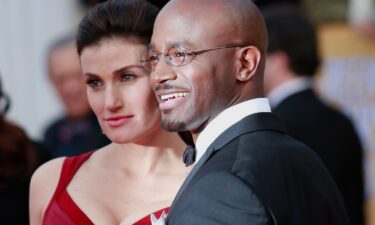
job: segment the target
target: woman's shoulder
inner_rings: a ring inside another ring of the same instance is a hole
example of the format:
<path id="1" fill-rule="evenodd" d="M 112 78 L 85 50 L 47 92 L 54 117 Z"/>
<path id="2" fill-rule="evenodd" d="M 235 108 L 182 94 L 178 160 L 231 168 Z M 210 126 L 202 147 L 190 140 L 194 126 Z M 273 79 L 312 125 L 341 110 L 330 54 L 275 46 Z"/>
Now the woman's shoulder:
<path id="1" fill-rule="evenodd" d="M 56 183 L 56 185 L 59 179 L 62 166 L 66 157 L 61 157 L 54 159 L 50 160 L 38 167 L 36 171 L 33 173 L 31 181 L 32 184 L 35 183 L 35 185 L 44 185 L 47 183 Z M 55 182 L 52 181 L 56 180 L 55 181 Z"/>
<path id="2" fill-rule="evenodd" d="M 48 204 L 54 193 L 59 181 L 62 167 L 66 157 L 62 157 L 53 159 L 41 165 L 33 174 L 31 179 L 30 188 L 30 212 L 31 224 L 39 224 L 44 212 L 48 205 Z"/>
<path id="3" fill-rule="evenodd" d="M 51 192 L 51 198 L 53 193 L 57 186 L 58 182 L 60 178 L 60 174 L 62 169 L 62 166 L 66 157 L 61 157 L 59 158 L 53 159 L 41 165 L 33 174 L 31 180 L 31 188 L 40 193 L 45 193 L 42 195 L 46 195 Z"/>
<path id="4" fill-rule="evenodd" d="M 34 173 L 31 180 L 31 186 L 41 187 L 39 188 L 44 190 L 42 192 L 51 192 L 53 193 L 57 186 L 61 177 L 61 175 L 66 176 L 74 175 L 75 170 L 79 168 L 81 164 L 85 161 L 91 156 L 94 151 L 93 151 L 75 156 L 69 157 L 61 157 L 48 161 L 40 166 Z M 70 172 L 74 174 L 66 174 L 64 175 L 62 171 L 64 168 L 68 168 Z"/>

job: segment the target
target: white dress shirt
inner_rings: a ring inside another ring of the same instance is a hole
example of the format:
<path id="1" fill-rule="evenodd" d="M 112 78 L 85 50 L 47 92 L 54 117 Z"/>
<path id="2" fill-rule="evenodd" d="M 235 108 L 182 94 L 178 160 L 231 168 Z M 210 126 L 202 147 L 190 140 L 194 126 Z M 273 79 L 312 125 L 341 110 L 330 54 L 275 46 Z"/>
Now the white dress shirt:
<path id="1" fill-rule="evenodd" d="M 199 161 L 199 160 L 206 151 L 208 146 L 222 133 L 231 126 L 239 121 L 245 117 L 252 114 L 262 112 L 271 112 L 269 102 L 267 98 L 256 98 L 234 105 L 224 110 L 211 121 L 198 136 L 196 142 L 196 147 L 197 153 L 195 163 Z"/>

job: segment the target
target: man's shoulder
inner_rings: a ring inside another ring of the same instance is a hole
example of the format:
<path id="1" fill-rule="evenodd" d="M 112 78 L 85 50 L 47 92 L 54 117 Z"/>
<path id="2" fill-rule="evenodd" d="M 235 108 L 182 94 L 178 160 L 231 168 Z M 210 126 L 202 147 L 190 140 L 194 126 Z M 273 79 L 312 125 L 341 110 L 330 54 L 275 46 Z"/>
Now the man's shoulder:
<path id="1" fill-rule="evenodd" d="M 292 118 L 296 119 L 296 116 L 302 118 L 307 118 L 311 117 L 318 118 L 327 118 L 337 120 L 341 122 L 347 123 L 351 123 L 349 117 L 344 114 L 336 107 L 320 97 L 312 90 L 307 90 L 295 94 L 285 99 L 272 110 L 278 115 L 282 117 L 283 119 L 288 118 L 292 119 Z M 302 103 L 304 107 L 300 107 Z"/>
<path id="2" fill-rule="evenodd" d="M 316 167 L 323 170 L 325 169 L 321 161 L 314 151 L 304 144 L 283 133 L 276 130 L 262 130 L 243 134 L 228 143 L 222 148 L 218 150 L 208 161 L 205 166 L 205 172 L 214 171 L 225 171 L 230 174 L 246 180 L 266 176 L 270 179 L 278 174 L 291 173 L 295 169 L 305 170 L 307 172 L 312 167 Z"/>
<path id="3" fill-rule="evenodd" d="M 262 130 L 257 132 L 249 133 L 245 134 L 239 137 L 239 139 L 236 154 L 237 154 L 236 159 L 240 161 L 250 159 L 248 158 L 271 161 L 282 159 L 283 160 L 286 158 L 294 158 L 294 156 L 298 156 L 313 157 L 310 155 L 314 153 L 309 147 L 286 134 L 277 131 L 271 130 Z"/>
<path id="4" fill-rule="evenodd" d="M 314 151 L 304 144 L 298 141 L 286 134 L 279 119 L 271 113 L 263 113 L 256 115 L 252 115 L 233 126 L 220 136 L 211 146 L 213 148 L 217 151 L 210 161 L 213 160 L 210 164 L 219 164 L 229 166 L 235 166 L 244 162 L 249 166 L 255 165 L 256 166 L 260 165 L 265 166 L 272 164 L 274 167 L 287 161 L 290 163 L 298 163 L 302 160 L 306 159 L 319 160 Z M 251 164 L 247 162 L 251 160 Z"/>
<path id="5" fill-rule="evenodd" d="M 297 175 L 302 179 L 306 176 L 310 176 L 309 181 L 317 180 L 319 174 L 327 177 L 327 172 L 321 160 L 311 148 L 285 134 L 273 131 L 261 131 L 243 135 L 239 138 L 234 160 L 230 171 L 233 175 L 238 176 L 251 183 L 272 183 L 276 185 L 280 185 L 284 182 L 280 177 L 291 177 Z"/>

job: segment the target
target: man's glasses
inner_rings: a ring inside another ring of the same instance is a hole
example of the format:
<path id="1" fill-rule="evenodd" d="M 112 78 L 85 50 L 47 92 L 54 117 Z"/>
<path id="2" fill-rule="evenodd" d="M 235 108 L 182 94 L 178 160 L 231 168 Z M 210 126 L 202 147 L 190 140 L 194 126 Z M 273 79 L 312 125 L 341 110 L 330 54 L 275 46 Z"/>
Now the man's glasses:
<path id="1" fill-rule="evenodd" d="M 165 53 L 159 53 L 151 50 L 148 55 L 149 56 L 143 56 L 141 60 L 142 65 L 149 71 L 153 71 L 160 60 L 160 57 L 163 56 L 167 64 L 177 67 L 185 65 L 189 63 L 198 55 L 207 52 L 215 50 L 230 48 L 244 47 L 244 45 L 241 45 L 230 44 L 226 45 L 220 46 L 214 48 L 202 50 L 194 51 L 190 51 L 181 47 L 175 46 L 173 46 L 167 49 Z"/>

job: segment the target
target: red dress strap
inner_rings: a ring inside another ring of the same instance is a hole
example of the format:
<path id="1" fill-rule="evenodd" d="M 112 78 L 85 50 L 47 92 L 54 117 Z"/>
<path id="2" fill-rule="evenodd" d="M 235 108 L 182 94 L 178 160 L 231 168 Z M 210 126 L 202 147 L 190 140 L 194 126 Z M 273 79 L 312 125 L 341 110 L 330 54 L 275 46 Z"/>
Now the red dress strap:
<path id="1" fill-rule="evenodd" d="M 63 191 L 64 191 L 74 176 L 77 171 L 80 167 L 95 151 L 91 151 L 77 156 L 65 158 L 62 168 L 60 176 L 60 179 L 54 195 L 58 195 Z"/>
<path id="2" fill-rule="evenodd" d="M 66 192 L 66 188 L 77 171 L 80 167 L 95 151 L 91 151 L 77 156 L 65 158 L 62 167 L 58 184 L 54 193 L 44 214 L 43 219 L 43 225 L 58 225 L 62 224 L 67 225 L 76 225 L 76 218 L 75 214 L 77 213 L 81 219 L 79 224 L 92 224 L 90 220 L 82 213 L 76 205 L 68 203 L 74 203 L 70 198 Z M 76 210 L 74 213 L 74 208 Z"/>

